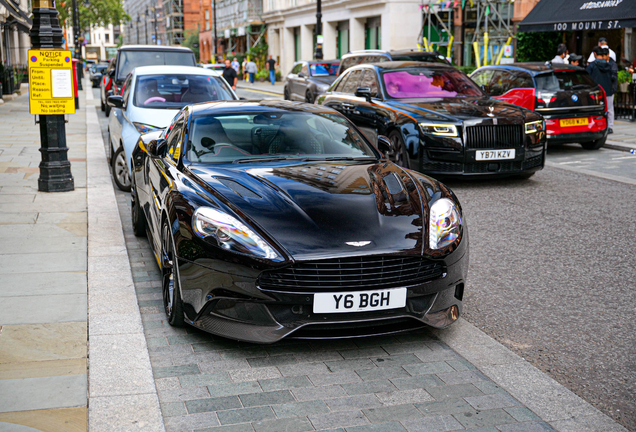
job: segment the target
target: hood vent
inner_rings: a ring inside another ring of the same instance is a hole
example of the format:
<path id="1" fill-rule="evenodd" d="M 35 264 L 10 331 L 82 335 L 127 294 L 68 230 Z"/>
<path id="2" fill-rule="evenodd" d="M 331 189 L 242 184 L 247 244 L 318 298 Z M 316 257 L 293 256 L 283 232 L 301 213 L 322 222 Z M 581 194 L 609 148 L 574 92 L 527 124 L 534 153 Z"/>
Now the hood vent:
<path id="1" fill-rule="evenodd" d="M 388 190 L 391 195 L 396 195 L 404 191 L 402 183 L 396 174 L 393 172 L 383 178 Z"/>
<path id="2" fill-rule="evenodd" d="M 215 178 L 226 187 L 227 187 L 243 198 L 263 199 L 262 197 L 250 189 L 246 187 L 240 183 L 234 180 L 226 178 Z"/>

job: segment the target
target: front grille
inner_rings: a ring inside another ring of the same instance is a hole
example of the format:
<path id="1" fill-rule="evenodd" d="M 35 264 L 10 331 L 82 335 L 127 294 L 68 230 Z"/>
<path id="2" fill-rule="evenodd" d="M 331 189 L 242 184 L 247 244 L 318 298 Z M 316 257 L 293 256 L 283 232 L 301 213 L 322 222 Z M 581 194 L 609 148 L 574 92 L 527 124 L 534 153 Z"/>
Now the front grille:
<path id="1" fill-rule="evenodd" d="M 441 162 L 435 162 L 429 161 L 431 162 L 423 162 L 422 167 L 422 171 L 427 172 L 442 172 L 455 173 L 463 171 L 463 163 Z"/>
<path id="2" fill-rule="evenodd" d="M 466 127 L 466 140 L 465 147 L 471 149 L 499 149 L 523 147 L 523 141 L 524 137 L 523 130 L 523 125 L 485 125 L 481 126 L 472 126 Z"/>
<path id="3" fill-rule="evenodd" d="M 522 161 L 488 161 L 486 162 L 481 162 L 467 163 L 465 166 L 464 172 L 468 174 L 485 173 L 500 173 L 518 171 L 522 170 Z"/>
<path id="4" fill-rule="evenodd" d="M 543 156 L 539 155 L 541 156 L 537 156 L 527 159 L 524 163 L 524 169 L 527 169 L 537 167 L 542 165 L 543 157 Z"/>
<path id="5" fill-rule="evenodd" d="M 302 262 L 297 263 L 282 269 L 264 271 L 260 276 L 257 283 L 261 289 L 277 291 L 304 292 L 338 290 L 354 290 L 401 287 L 419 284 L 435 279 L 443 274 L 444 268 L 442 264 L 419 257 L 381 256 L 362 256 Z"/>

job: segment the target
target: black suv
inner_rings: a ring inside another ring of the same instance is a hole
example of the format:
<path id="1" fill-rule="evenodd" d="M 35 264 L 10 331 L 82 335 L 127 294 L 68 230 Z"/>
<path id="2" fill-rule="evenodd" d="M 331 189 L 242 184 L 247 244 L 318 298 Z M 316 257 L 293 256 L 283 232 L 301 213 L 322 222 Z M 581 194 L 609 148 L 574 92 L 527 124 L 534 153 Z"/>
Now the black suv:
<path id="1" fill-rule="evenodd" d="M 356 65 L 378 63 L 388 61 L 411 61 L 450 64 L 446 58 L 437 51 L 432 52 L 428 52 L 411 49 L 406 50 L 387 51 L 383 50 L 363 50 L 351 52 L 342 56 L 338 73 L 339 75 L 349 68 Z"/>
<path id="2" fill-rule="evenodd" d="M 174 47 L 150 45 L 129 45 L 118 48 L 117 55 L 111 62 L 111 64 L 107 70 L 108 77 L 112 82 L 108 88 L 109 79 L 102 80 L 101 95 L 102 110 L 105 110 L 108 117 L 110 109 L 106 103 L 110 90 L 114 95 L 121 94 L 121 87 L 129 73 L 136 67 L 142 66 L 165 65 L 190 66 L 197 66 L 195 55 L 191 49 L 183 47 Z"/>

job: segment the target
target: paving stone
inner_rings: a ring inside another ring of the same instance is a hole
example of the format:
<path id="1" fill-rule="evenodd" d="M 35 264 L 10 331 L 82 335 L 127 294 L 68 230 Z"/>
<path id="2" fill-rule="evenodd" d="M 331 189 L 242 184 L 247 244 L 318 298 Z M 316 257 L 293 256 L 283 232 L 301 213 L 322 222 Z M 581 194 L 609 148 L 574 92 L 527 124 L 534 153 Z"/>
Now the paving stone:
<path id="1" fill-rule="evenodd" d="M 345 359 L 376 357 L 382 357 L 387 355 L 387 352 L 380 347 L 373 347 L 369 348 L 360 349 L 342 350 L 337 350 L 342 356 Z"/>
<path id="2" fill-rule="evenodd" d="M 405 365 L 404 368 L 409 374 L 414 375 L 435 374 L 439 374 L 444 373 L 453 372 L 454 370 L 450 365 L 445 362 L 428 362 L 426 363 L 413 364 Z"/>
<path id="3" fill-rule="evenodd" d="M 221 426 L 213 428 L 197 429 L 193 432 L 255 432 L 251 424 L 247 423 L 248 424 L 240 424 L 224 426 Z"/>
<path id="4" fill-rule="evenodd" d="M 219 424 L 216 414 L 213 412 L 207 412 L 205 413 L 200 413 L 183 416 L 164 418 L 165 424 L 166 432 L 182 432 L 215 426 Z"/>
<path id="5" fill-rule="evenodd" d="M 391 343 L 384 343 L 381 345 L 384 350 L 392 356 L 402 354 L 412 354 L 418 351 L 423 350 L 430 350 L 421 342 L 411 342 L 407 343 L 399 342 L 395 342 Z"/>
<path id="6" fill-rule="evenodd" d="M 160 337 L 156 338 L 146 338 L 146 342 L 148 347 L 155 347 L 168 345 L 167 341 L 165 337 Z"/>
<path id="7" fill-rule="evenodd" d="M 444 384 L 437 376 L 433 375 L 421 375 L 417 376 L 404 378 L 396 378 L 389 380 L 400 390 L 416 389 L 423 388 L 428 390 L 431 387 L 444 386 Z"/>
<path id="8" fill-rule="evenodd" d="M 404 405 L 400 405 L 376 408 L 371 408 L 362 410 L 366 417 L 373 423 L 382 423 L 396 421 L 402 421 L 422 417 L 422 414 L 411 404 L 406 404 Z"/>
<path id="9" fill-rule="evenodd" d="M 181 366 L 175 366 L 154 368 L 153 372 L 155 379 L 170 377 L 186 375 L 198 374 L 200 373 L 199 369 L 197 365 L 183 365 Z"/>
<path id="10" fill-rule="evenodd" d="M 262 368 L 258 368 L 242 369 L 229 371 L 229 375 L 233 382 L 238 382 L 253 381 L 265 379 L 270 379 L 282 377 L 280 371 L 275 367 L 264 367 Z"/>
<path id="11" fill-rule="evenodd" d="M 553 428 L 544 422 L 526 422 L 522 423 L 509 424 L 497 426 L 497 429 L 502 432 L 554 432 Z"/>
<path id="12" fill-rule="evenodd" d="M 212 386 L 208 386 L 208 391 L 212 397 L 216 397 L 234 395 L 246 394 L 258 392 L 262 392 L 261 386 L 255 381 L 249 381 L 251 382 L 233 383 L 225 383 Z"/>
<path id="13" fill-rule="evenodd" d="M 227 360 L 221 360 L 209 362 L 205 362 L 199 363 L 199 367 L 202 373 L 215 373 L 223 371 L 228 371 L 232 370 L 249 368 L 249 365 L 245 359 L 231 359 Z"/>
<path id="14" fill-rule="evenodd" d="M 333 412 L 342 411 L 348 411 L 357 410 L 365 408 L 378 407 L 381 405 L 378 399 L 373 395 L 360 395 L 356 396 L 352 396 L 340 398 L 329 399 L 323 400 Z"/>
<path id="15" fill-rule="evenodd" d="M 302 354 L 303 353 L 312 350 L 309 344 L 297 341 L 282 341 L 282 343 L 274 345 L 266 346 L 267 353 L 271 356 L 293 354 L 298 353 Z"/>
<path id="16" fill-rule="evenodd" d="M 79 430 L 89 430 L 93 432 L 105 431 L 110 432 L 126 432 L 139 430 L 139 425 L 144 424 L 144 431 L 151 432 L 164 432 L 164 420 L 167 424 L 171 420 L 179 417 L 170 417 L 163 419 L 157 399 L 154 394 L 138 394 L 140 395 L 105 397 L 91 397 L 88 409 L 88 423 L 86 427 L 86 412 L 82 417 Z M 65 423 L 60 430 L 66 432 L 70 430 Z M 52 422 L 47 425 L 54 431 Z M 215 419 L 210 425 L 218 424 Z"/>
<path id="17" fill-rule="evenodd" d="M 327 413 L 331 412 L 323 400 L 313 400 L 312 401 L 289 403 L 287 404 L 273 405 L 272 408 L 278 418 L 282 418 L 304 416 L 315 414 Z"/>
<path id="18" fill-rule="evenodd" d="M 0 380 L 0 412 L 26 411 L 55 408 L 62 408 L 80 406 L 87 406 L 87 375 L 68 375 L 63 376 Z"/>
<path id="19" fill-rule="evenodd" d="M 219 420 L 222 425 L 241 423 L 254 422 L 262 421 L 276 418 L 271 408 L 263 406 L 264 407 L 254 407 L 223 411 L 218 411 L 217 414 Z"/>
<path id="20" fill-rule="evenodd" d="M 347 370 L 343 371 L 324 374 L 309 375 L 309 378 L 315 386 L 324 386 L 326 385 L 337 384 L 356 383 L 362 381 L 360 377 L 353 371 Z"/>
<path id="21" fill-rule="evenodd" d="M 160 404 L 162 415 L 165 417 L 169 417 L 187 415 L 187 411 L 183 402 L 173 402 L 171 403 L 166 403 Z"/>
<path id="22" fill-rule="evenodd" d="M 463 359 L 459 359 L 457 360 L 448 360 L 447 363 L 453 367 L 456 371 L 475 370 L 476 370 L 475 366 Z"/>
<path id="23" fill-rule="evenodd" d="M 261 347 L 252 347 L 254 348 L 238 349 L 229 349 L 221 350 L 219 353 L 223 359 L 232 359 L 239 358 L 243 359 L 247 358 L 249 363 L 250 359 L 255 358 L 267 358 L 276 359 L 284 356 L 278 356 L 270 357 L 265 348 Z M 274 360 L 271 364 L 257 364 L 258 362 L 253 363 L 255 364 L 249 364 L 253 367 L 274 366 L 278 366 Z"/>
<path id="24" fill-rule="evenodd" d="M 157 379 L 156 378 L 155 383 L 157 390 L 159 390 L 180 389 L 181 388 L 179 380 L 177 377 L 168 377 L 170 378 Z"/>
<path id="25" fill-rule="evenodd" d="M 451 350 L 438 350 L 434 351 L 429 349 L 423 350 L 418 350 L 414 352 L 414 355 L 418 357 L 422 362 L 429 362 L 444 361 L 455 360 L 460 358 L 458 354 Z"/>
<path id="26" fill-rule="evenodd" d="M 185 388 L 190 387 L 213 386 L 223 383 L 230 383 L 231 381 L 228 374 L 224 372 L 209 374 L 183 375 L 178 378 L 179 379 L 181 386 Z"/>
<path id="27" fill-rule="evenodd" d="M 307 418 L 286 418 L 284 419 L 280 419 L 265 421 L 261 421 L 252 423 L 255 432 L 279 432 L 283 431 L 288 432 L 299 432 L 314 431 L 314 428 Z"/>
<path id="28" fill-rule="evenodd" d="M 333 398 L 338 397 L 344 397 L 348 395 L 341 386 L 337 385 L 330 385 L 328 386 L 323 386 L 303 388 L 297 388 L 290 390 L 294 395 L 298 401 L 305 401 L 323 399 Z"/>
<path id="29" fill-rule="evenodd" d="M 442 386 L 426 388 L 427 392 L 429 392 L 436 400 L 440 400 L 448 398 L 468 397 L 473 396 L 478 396 L 482 395 L 482 392 L 472 384 L 460 384 L 458 385 L 454 385 Z"/>
<path id="30" fill-rule="evenodd" d="M 184 401 L 189 400 L 193 400 L 210 397 L 207 387 L 198 387 L 196 388 L 183 388 L 160 390 L 158 388 L 158 393 L 159 399 L 161 403 L 176 402 Z"/>
<path id="31" fill-rule="evenodd" d="M 343 358 L 338 352 L 329 350 L 324 350 L 320 351 L 312 351 L 300 353 L 295 353 L 294 356 L 298 363 L 306 363 L 321 362 L 342 360 Z"/>
<path id="32" fill-rule="evenodd" d="M 349 412 L 341 412 L 322 414 L 308 415 L 309 419 L 313 425 L 317 430 L 324 429 L 328 429 L 340 427 L 345 427 L 364 425 L 370 423 L 361 411 L 351 411 Z"/>
<path id="33" fill-rule="evenodd" d="M 254 368 L 258 367 L 279 366 L 290 364 L 296 364 L 297 362 L 296 358 L 292 355 L 280 355 L 282 356 L 265 357 L 247 358 L 249 365 Z"/>
<path id="34" fill-rule="evenodd" d="M 348 384 L 343 384 L 342 387 L 349 395 L 353 395 L 369 393 L 374 393 L 394 391 L 397 389 L 390 381 L 386 380 L 379 380 L 377 381 L 369 381 L 360 383 Z"/>
<path id="35" fill-rule="evenodd" d="M 433 397 L 423 389 L 419 388 L 407 390 L 401 390 L 389 392 L 376 393 L 376 396 L 381 403 L 388 406 L 393 405 L 399 405 L 411 403 L 415 403 L 433 401 Z"/>
<path id="36" fill-rule="evenodd" d="M 304 387 L 312 387 L 313 385 L 306 376 L 295 376 L 293 377 L 288 377 L 271 379 L 259 380 L 258 382 L 264 391 L 270 391 L 275 390 L 295 388 Z"/>
<path id="37" fill-rule="evenodd" d="M 345 370 L 359 370 L 371 368 L 377 368 L 374 364 L 370 359 L 366 358 L 361 358 L 359 359 L 354 359 L 335 361 L 331 361 L 325 362 L 326 365 L 331 372 L 337 372 Z"/>
<path id="38" fill-rule="evenodd" d="M 356 370 L 356 373 L 365 381 L 370 381 L 384 379 L 389 379 L 403 377 L 407 377 L 410 375 L 400 366 L 395 367 L 386 367 L 360 370 Z"/>
<path id="39" fill-rule="evenodd" d="M 212 412 L 237 408 L 241 408 L 242 406 L 237 396 L 229 396 L 227 397 L 208 398 L 186 401 L 185 406 L 190 414 L 205 412 Z"/>
<path id="40" fill-rule="evenodd" d="M 498 393 L 496 394 L 480 396 L 465 397 L 464 399 L 477 410 L 487 410 L 499 408 L 503 408 L 517 406 L 521 404 L 509 395 L 504 393 Z"/>
<path id="41" fill-rule="evenodd" d="M 519 422 L 538 421 L 542 420 L 538 416 L 527 408 L 519 406 L 520 407 L 515 407 L 503 408 L 509 414 L 516 420 Z"/>
<path id="42" fill-rule="evenodd" d="M 463 430 L 462 426 L 456 419 L 451 416 L 436 416 L 432 417 L 428 417 L 412 420 L 403 421 L 403 424 L 409 432 L 443 432 L 448 431 Z"/>
<path id="43" fill-rule="evenodd" d="M 210 338 L 209 337 L 197 334 L 186 334 L 188 335 L 171 336 L 167 338 L 169 345 L 188 344 L 207 341 L 205 340 Z"/>
<path id="44" fill-rule="evenodd" d="M 174 365 L 200 364 L 200 369 L 202 373 L 209 373 L 209 371 L 204 371 L 202 367 L 202 363 L 214 362 L 219 361 L 221 357 L 217 353 L 211 352 L 205 352 L 203 353 L 173 353 L 171 356 Z M 218 373 L 215 371 L 211 373 Z M 224 370 L 219 370 L 220 372 Z"/>
<path id="45" fill-rule="evenodd" d="M 381 357 L 371 358 L 374 364 L 379 367 L 389 367 L 400 366 L 409 364 L 413 364 L 422 363 L 418 357 L 413 354 L 403 354 L 386 357 Z"/>
<path id="46" fill-rule="evenodd" d="M 426 402 L 415 404 L 415 407 L 426 416 L 444 415 L 468 412 L 473 412 L 474 410 L 464 399 L 448 399 L 447 400 Z"/>
<path id="47" fill-rule="evenodd" d="M 298 364 L 294 364 L 284 365 L 278 366 L 278 369 L 283 376 L 315 375 L 329 373 L 330 371 L 328 367 L 323 363 L 300 363 Z"/>
<path id="48" fill-rule="evenodd" d="M 241 394 L 239 397 L 244 407 L 272 405 L 294 402 L 295 400 L 289 390 L 280 390 L 279 391 L 259 392 L 261 393 Z"/>
<path id="49" fill-rule="evenodd" d="M 348 427 L 346 432 L 394 432 L 405 431 L 404 427 L 400 423 L 394 422 L 389 423 L 375 424 L 360 426 Z"/>
<path id="50" fill-rule="evenodd" d="M 496 410 L 478 411 L 473 410 L 452 415 L 467 429 L 479 427 L 494 426 L 506 424 L 515 423 L 514 417 L 512 417 L 502 409 L 494 409 Z"/>
<path id="51" fill-rule="evenodd" d="M 482 382 L 478 382 L 472 383 L 472 384 L 485 394 L 504 393 L 506 393 L 505 390 L 500 387 L 493 382 L 491 381 L 480 381 Z"/>

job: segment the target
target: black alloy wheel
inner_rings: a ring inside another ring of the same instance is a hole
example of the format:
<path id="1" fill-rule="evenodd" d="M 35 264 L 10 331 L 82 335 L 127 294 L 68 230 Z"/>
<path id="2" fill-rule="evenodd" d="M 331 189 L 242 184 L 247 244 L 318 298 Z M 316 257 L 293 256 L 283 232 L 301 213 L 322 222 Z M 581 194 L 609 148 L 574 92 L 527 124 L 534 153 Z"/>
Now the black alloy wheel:
<path id="1" fill-rule="evenodd" d="M 162 226 L 161 237 L 162 248 L 161 255 L 162 288 L 164 309 L 170 325 L 177 327 L 182 327 L 184 323 L 183 305 L 180 292 L 179 277 L 178 266 L 174 251 L 174 243 L 168 222 L 164 221 Z"/>
<path id="2" fill-rule="evenodd" d="M 110 105 L 106 104 L 105 111 L 106 118 L 107 117 L 109 117 L 111 110 L 111 109 Z"/>
<path id="3" fill-rule="evenodd" d="M 392 151 L 387 155 L 390 160 L 400 166 L 405 168 L 409 168 L 409 161 L 407 152 L 401 133 L 397 130 L 393 130 L 388 137 L 392 144 Z"/>
<path id="4" fill-rule="evenodd" d="M 131 187 L 131 220 L 134 234 L 138 237 L 144 237 L 146 234 L 146 218 L 144 213 L 142 209 L 139 204 L 139 200 L 137 192 L 135 187 Z"/>
<path id="5" fill-rule="evenodd" d="M 105 111 L 106 106 L 104 102 L 101 97 L 101 92 L 100 94 L 100 101 L 101 111 Z"/>
<path id="6" fill-rule="evenodd" d="M 314 96 L 312 91 L 310 90 L 311 89 L 307 90 L 305 97 L 305 102 L 308 103 L 313 104 L 315 100 L 315 96 Z"/>
<path id="7" fill-rule="evenodd" d="M 287 87 L 284 87 L 284 100 L 290 100 L 290 95 L 289 91 Z"/>
<path id="8" fill-rule="evenodd" d="M 129 192 L 131 189 L 131 182 L 128 167 L 126 163 L 124 150 L 122 146 L 120 146 L 115 153 L 111 161 L 112 171 L 113 176 L 115 183 L 119 189 L 125 192 Z"/>
<path id="9" fill-rule="evenodd" d="M 605 144 L 607 137 L 603 137 L 603 138 L 593 141 L 585 142 L 581 143 L 582 148 L 588 150 L 597 150 L 601 148 Z"/>
<path id="10" fill-rule="evenodd" d="M 114 157 L 114 152 L 112 142 L 112 137 L 110 131 L 109 127 L 108 130 L 108 160 L 111 164 Z"/>

